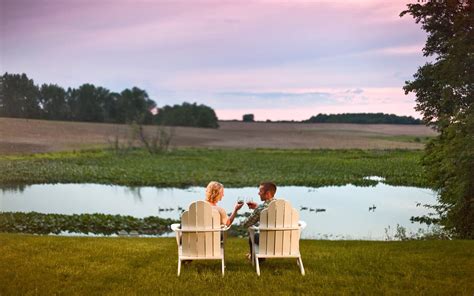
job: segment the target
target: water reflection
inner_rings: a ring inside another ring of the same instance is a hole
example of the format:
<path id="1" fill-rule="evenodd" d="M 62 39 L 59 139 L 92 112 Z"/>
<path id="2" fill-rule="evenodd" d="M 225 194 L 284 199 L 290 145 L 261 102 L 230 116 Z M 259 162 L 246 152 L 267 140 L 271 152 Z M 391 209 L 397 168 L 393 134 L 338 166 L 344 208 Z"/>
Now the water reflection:
<path id="1" fill-rule="evenodd" d="M 432 204 L 436 202 L 436 194 L 433 190 L 408 187 L 396 187 L 380 183 L 375 186 L 369 187 L 346 186 L 313 188 L 294 186 L 279 187 L 275 198 L 283 198 L 289 200 L 295 208 L 300 209 L 300 218 L 307 222 L 308 226 L 302 234 L 303 238 L 344 239 L 384 239 L 386 227 L 399 224 L 413 232 L 423 227 L 418 223 L 410 224 L 410 217 L 428 214 L 427 208 L 416 206 L 420 204 Z M 131 187 L 90 184 L 57 184 L 55 185 L 35 185 L 24 187 L 17 191 L 2 190 L 0 196 L 0 211 L 13 211 L 68 214 L 97 213 L 128 215 L 141 218 L 154 215 L 166 218 L 178 219 L 181 213 L 191 202 L 205 198 L 205 187 L 193 187 L 185 189 L 145 187 Z M 224 197 L 220 205 L 230 212 L 238 197 L 252 197 L 258 201 L 257 187 L 246 187 L 244 188 L 226 188 Z M 239 219 L 243 219 L 250 211 L 244 206 Z"/>
<path id="2" fill-rule="evenodd" d="M 0 190 L 2 193 L 13 192 L 20 192 L 20 193 L 24 191 L 26 187 L 26 185 L 2 185 L 0 186 Z"/>
<path id="3" fill-rule="evenodd" d="M 142 202 L 141 187 L 124 187 L 124 191 L 126 195 L 128 194 L 132 195 L 134 199 L 138 202 Z"/>

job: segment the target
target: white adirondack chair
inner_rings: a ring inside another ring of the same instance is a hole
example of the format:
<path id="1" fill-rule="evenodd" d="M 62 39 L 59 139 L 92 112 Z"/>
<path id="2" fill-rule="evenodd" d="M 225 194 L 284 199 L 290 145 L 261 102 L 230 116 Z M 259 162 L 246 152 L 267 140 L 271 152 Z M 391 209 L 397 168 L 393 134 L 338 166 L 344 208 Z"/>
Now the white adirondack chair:
<path id="1" fill-rule="evenodd" d="M 249 227 L 248 229 L 252 244 L 252 264 L 256 266 L 256 273 L 260 276 L 259 258 L 297 258 L 297 263 L 303 276 L 305 273 L 299 247 L 300 233 L 306 227 L 306 223 L 299 220 L 299 212 L 291 206 L 287 200 L 279 199 L 271 202 L 268 207 L 261 212 L 260 219 L 260 223 L 259 227 L 253 226 Z M 259 231 L 259 246 L 254 242 L 254 234 Z"/>
<path id="2" fill-rule="evenodd" d="M 178 269 L 177 274 L 180 275 L 181 267 L 182 260 L 206 260 L 210 259 L 222 261 L 222 276 L 224 276 L 225 265 L 224 260 L 224 242 L 223 238 L 224 232 L 230 227 L 221 226 L 220 221 L 221 221 L 219 212 L 208 203 L 204 201 L 198 201 L 190 204 L 189 209 L 182 214 L 181 219 L 181 224 L 171 224 L 172 230 L 176 232 L 176 239 L 178 246 Z"/>

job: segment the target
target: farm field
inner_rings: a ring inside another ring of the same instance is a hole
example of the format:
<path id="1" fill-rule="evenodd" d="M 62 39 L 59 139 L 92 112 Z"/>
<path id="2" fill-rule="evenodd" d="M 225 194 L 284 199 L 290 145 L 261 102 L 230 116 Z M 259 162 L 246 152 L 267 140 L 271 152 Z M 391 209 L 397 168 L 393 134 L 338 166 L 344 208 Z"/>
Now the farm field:
<path id="1" fill-rule="evenodd" d="M 180 278 L 176 277 L 177 261 L 176 242 L 174 238 L 99 238 L 42 236 L 7 234 L 0 233 L 0 295 L 29 294 L 49 295 L 54 294 L 78 294 L 82 295 L 97 294 L 121 295 L 128 294 L 183 294 L 196 295 L 211 292 L 222 295 L 274 294 L 415 295 L 471 295 L 474 290 L 474 241 L 416 241 L 394 242 L 341 241 L 318 241 L 302 240 L 300 244 L 306 275 L 301 277 L 295 261 L 290 259 L 268 260 L 261 264 L 261 277 L 258 278 L 251 264 L 244 258 L 249 244 L 246 239 L 231 238 L 226 241 L 226 274 L 222 279 L 219 261 L 194 262 L 183 266 Z"/>
<path id="2" fill-rule="evenodd" d="M 230 148 L 320 149 L 423 149 L 426 140 L 436 135 L 435 131 L 423 125 L 391 125 L 335 124 L 265 123 L 220 122 L 220 129 L 211 129 L 184 127 L 177 127 L 171 128 L 173 135 L 171 143 L 171 147 Z M 0 154 L 21 154 L 76 150 L 109 147 L 116 137 L 120 138 L 122 142 L 126 142 L 130 137 L 131 129 L 128 125 L 96 123 L 69 122 L 8 118 L 0 118 Z M 156 133 L 156 126 L 146 126 L 144 130 L 148 133 Z"/>

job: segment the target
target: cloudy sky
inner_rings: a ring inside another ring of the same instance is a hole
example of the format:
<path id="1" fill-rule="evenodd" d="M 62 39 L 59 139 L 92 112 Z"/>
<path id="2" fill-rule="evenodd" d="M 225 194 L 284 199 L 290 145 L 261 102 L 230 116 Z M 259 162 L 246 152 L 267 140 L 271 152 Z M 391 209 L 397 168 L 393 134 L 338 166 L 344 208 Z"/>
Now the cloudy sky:
<path id="1" fill-rule="evenodd" d="M 416 0 L 395 0 L 243 1 L 210 1 L 64 0 L 0 0 L 0 72 L 25 73 L 38 84 L 55 83 L 64 87 L 76 87 L 84 83 L 92 83 L 116 91 L 136 86 L 147 90 L 151 98 L 160 106 L 188 101 L 209 105 L 215 109 L 220 119 L 240 119 L 243 113 L 254 113 L 257 120 L 306 119 L 318 113 L 381 112 L 420 117 L 414 110 L 414 95 L 405 96 L 402 87 L 426 60 L 421 52 L 426 36 L 410 16 L 398 17 L 408 2 L 416 4 Z"/>

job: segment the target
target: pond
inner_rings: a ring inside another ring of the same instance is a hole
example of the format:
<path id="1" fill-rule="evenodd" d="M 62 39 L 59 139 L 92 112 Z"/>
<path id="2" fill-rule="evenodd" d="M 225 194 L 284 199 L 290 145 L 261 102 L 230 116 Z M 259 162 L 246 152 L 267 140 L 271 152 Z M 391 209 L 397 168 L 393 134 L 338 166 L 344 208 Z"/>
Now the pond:
<path id="1" fill-rule="evenodd" d="M 408 232 L 416 232 L 419 228 L 426 229 L 426 226 L 410 222 L 410 217 L 427 214 L 429 210 L 419 205 L 436 203 L 436 193 L 429 189 L 387 185 L 383 183 L 370 187 L 359 187 L 351 185 L 314 188 L 297 186 L 279 186 L 275 197 L 286 199 L 300 211 L 300 219 L 306 222 L 308 226 L 302 233 L 302 238 L 315 239 L 349 239 L 382 240 L 386 237 L 386 230 L 390 226 L 392 236 L 397 223 L 406 228 Z M 192 187 L 184 189 L 174 188 L 136 187 L 115 186 L 94 184 L 55 184 L 53 185 L 36 185 L 26 186 L 19 189 L 4 189 L 0 191 L 0 212 L 30 212 L 66 214 L 96 213 L 129 215 L 139 218 L 150 216 L 179 219 L 182 208 L 187 208 L 190 202 L 204 198 L 205 187 Z M 219 204 L 230 212 L 238 197 L 253 197 L 254 201 L 259 201 L 257 186 L 256 187 L 226 188 L 224 198 Z M 250 212 L 245 205 L 239 213 Z"/>

